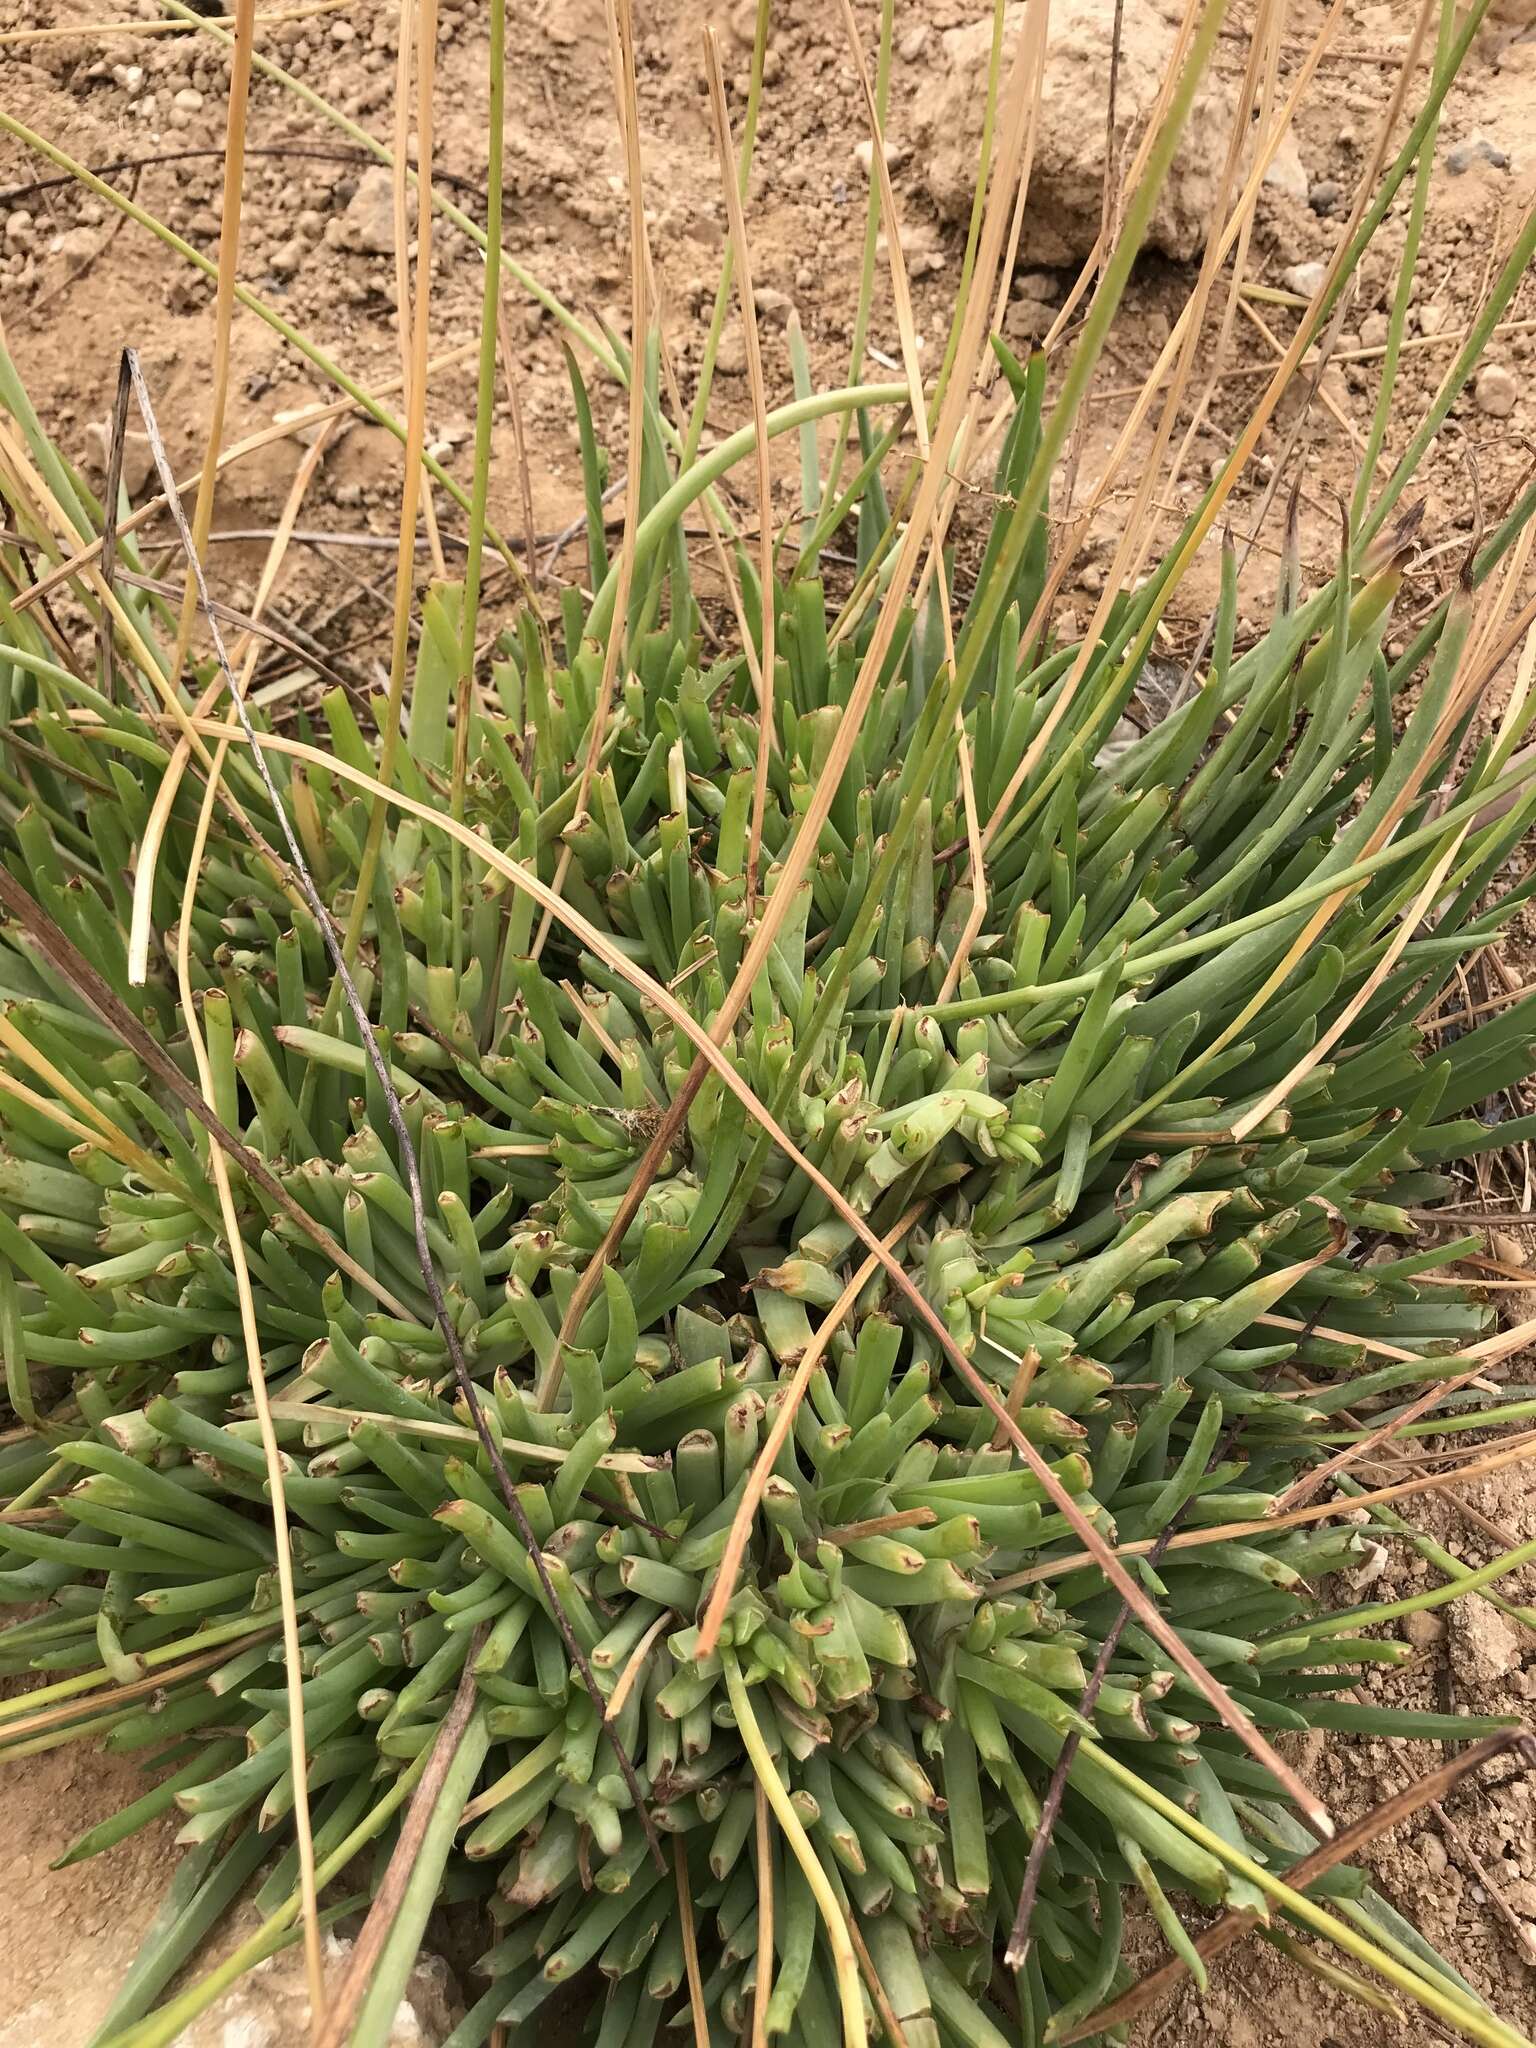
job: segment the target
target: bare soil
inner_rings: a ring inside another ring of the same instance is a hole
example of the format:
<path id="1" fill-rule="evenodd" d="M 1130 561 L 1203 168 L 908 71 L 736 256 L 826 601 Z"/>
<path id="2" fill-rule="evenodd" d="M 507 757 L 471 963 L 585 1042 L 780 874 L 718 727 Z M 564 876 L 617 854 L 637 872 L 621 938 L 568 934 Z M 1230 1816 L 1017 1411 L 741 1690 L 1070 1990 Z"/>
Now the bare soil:
<path id="1" fill-rule="evenodd" d="M 78 188 L 18 140 L 0 134 L 0 297 L 6 338 L 45 422 L 82 467 L 96 469 L 121 346 L 139 348 L 178 470 L 195 467 L 205 425 L 213 291 L 176 253 Z M 8 1850 L 0 1929 L 0 2048 L 80 2048 L 150 1920 L 173 1863 L 173 1822 L 153 1826 L 100 1859 L 57 1873 L 48 1865 L 76 1835 L 143 1789 L 131 1762 L 66 1747 L 0 1776 L 0 1837 Z M 97 32 L 91 0 L 0 0 L 0 107 L 89 166 L 115 166 L 111 178 L 201 253 L 217 252 L 225 58 L 211 37 Z M 786 0 L 776 8 L 749 217 L 773 398 L 790 390 L 782 323 L 793 306 L 819 383 L 846 378 L 865 195 L 859 94 L 834 7 Z M 582 316 L 626 333 L 627 226 L 601 0 L 550 0 L 510 11 L 509 251 Z M 393 259 L 361 248 L 349 207 L 366 162 L 294 92 L 259 76 L 252 95 L 242 274 L 271 307 L 368 386 L 385 385 L 399 370 Z M 1448 106 L 1388 458 L 1401 449 L 1536 189 L 1536 38 L 1529 0 L 1516 0 L 1486 29 Z M 1508 1765 L 1380 1841 L 1371 1857 L 1382 1889 L 1515 2025 L 1536 2032 L 1536 1814 L 1530 1784 Z M 704 0 L 670 0 L 642 17 L 639 84 L 647 193 L 668 331 L 687 397 L 726 230 L 699 58 L 704 22 L 717 21 L 738 120 L 753 7 L 714 16 Z M 367 693 L 381 678 L 400 453 L 383 429 L 355 423 L 326 455 L 303 514 L 306 539 L 290 553 L 273 616 Z M 1356 3 L 1297 120 L 1297 143 L 1314 198 L 1266 192 L 1249 273 L 1265 283 L 1332 250 L 1400 65 L 1412 7 Z M 1242 540 L 1294 430 L 1304 450 L 1300 540 L 1308 569 L 1326 575 L 1376 392 L 1370 342 L 1406 227 L 1400 208 L 1387 218 L 1315 401 L 1287 397 L 1232 508 Z M 1448 2039 L 1423 2017 L 1371 2011 L 1252 1939 L 1218 1966 L 1205 2000 L 1188 1993 L 1142 2025 L 1139 2041 L 1207 2048 L 1380 2048 Z M 1494 413 L 1466 395 L 1421 473 L 1425 545 L 1399 618 L 1434 600 L 1483 511 L 1494 515 L 1528 468 L 1536 425 L 1536 289 L 1526 283 L 1489 358 L 1514 374 L 1514 409 Z M 1389 1682 L 1396 1701 L 1536 1717 L 1536 1634 L 1471 1601 L 1415 1636 L 1422 1658 Z M 258 48 L 386 140 L 393 120 L 396 12 L 381 7 L 316 14 L 265 28 Z M 581 513 L 580 469 L 559 330 L 533 298 L 513 291 L 511 321 L 527 434 L 535 529 L 553 536 Z M 482 9 L 443 0 L 434 164 L 456 202 L 481 217 L 487 37 Z M 1082 455 L 1082 485 L 1092 484 L 1194 274 L 1157 258 L 1140 266 L 1099 378 Z M 245 604 L 302 451 L 277 441 L 231 470 L 218 500 L 218 594 Z M 327 394 L 321 376 L 271 327 L 248 315 L 237 324 L 228 441 Z M 894 171 L 921 335 L 930 361 L 941 347 L 962 246 L 928 201 L 919 151 Z M 1170 532 L 1239 426 L 1294 317 L 1268 305 L 1274 345 L 1244 317 L 1178 498 L 1159 507 Z M 1416 1523 L 1473 1566 L 1536 1532 L 1530 1488 L 1517 1467 L 1465 1493 L 1480 1523 L 1435 1500 L 1410 1504 Z M 1313 1781 L 1341 1819 L 1368 1810 L 1434 1759 L 1427 1749 L 1336 1736 L 1305 1757 Z M 912 135 L 940 33 L 982 13 L 975 0 L 902 0 L 888 131 L 899 150 Z M 432 353 L 462 351 L 475 340 L 482 268 L 470 242 L 442 223 L 433 250 Z M 467 471 L 473 373 L 463 361 L 434 375 L 428 434 L 450 469 Z M 273 2002 L 227 2008 L 205 2038 L 236 2048 L 293 2038 Z M 748 413 L 741 332 L 728 326 L 709 430 L 726 432 Z M 1172 653 L 1194 645 L 1216 582 L 1213 550 L 1186 582 L 1166 631 Z M 510 532 L 522 530 L 511 421 L 497 422 L 492 516 Z M 1067 598 L 1085 616 L 1101 584 L 1121 501 L 1112 496 Z M 1026 340 L 1069 282 L 1066 272 L 1020 279 L 1008 329 Z M 1247 558 L 1243 605 L 1258 617 L 1276 575 L 1277 511 Z M 594 411 L 619 475 L 625 446 L 622 394 L 595 380 Z M 1430 1568 L 1397 1550 L 1372 1592 L 1421 1587 Z M 879 293 L 871 341 L 893 363 L 899 347 L 887 293 Z M 1246 9 L 1237 7 L 1218 62 L 1241 66 Z M 1293 66 L 1322 9 L 1295 0 Z M 1523 1161 L 1491 1190 L 1534 1205 Z M 1509 1581 L 1506 1597 L 1536 1603 L 1536 1570 Z M 1532 978 L 1521 942 L 1505 956 L 1507 981 Z M 1315 187 L 1331 180 L 1343 198 L 1319 211 Z M 860 27 L 873 48 L 874 8 L 858 0 Z M 18 43 L 7 31 L 79 28 Z M 438 501 L 450 549 L 457 510 Z M 579 542 L 560 566 L 580 574 Z"/>

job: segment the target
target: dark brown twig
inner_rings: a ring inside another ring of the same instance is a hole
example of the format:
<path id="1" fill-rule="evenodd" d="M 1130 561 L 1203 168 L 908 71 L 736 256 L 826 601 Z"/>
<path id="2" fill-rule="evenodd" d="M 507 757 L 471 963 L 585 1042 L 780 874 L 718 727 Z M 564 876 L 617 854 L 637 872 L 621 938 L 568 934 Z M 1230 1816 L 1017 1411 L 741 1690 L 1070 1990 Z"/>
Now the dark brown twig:
<path id="1" fill-rule="evenodd" d="M 486 1632 L 484 1623 L 474 1633 L 453 1700 L 438 1729 L 427 1765 L 413 1793 L 396 1844 L 353 1948 L 347 1970 L 313 2042 L 311 2048 L 343 2048 L 403 1902 L 431 1818 L 478 1699 L 473 1663 Z"/>
<path id="2" fill-rule="evenodd" d="M 382 160 L 372 152 L 357 148 L 288 144 L 259 146 L 246 145 L 246 157 L 315 160 L 372 167 Z M 211 158 L 224 159 L 224 145 L 195 147 L 119 159 L 89 168 L 88 175 L 104 179 L 126 171 L 140 172 L 180 162 Z M 31 180 L 0 193 L 0 206 L 12 208 L 29 197 L 77 184 L 76 173 Z M 485 205 L 486 193 L 471 180 L 445 172 L 434 163 L 433 183 L 461 190 Z M 408 174 L 416 176 L 416 165 L 407 163 Z"/>
<path id="3" fill-rule="evenodd" d="M 318 892 L 296 834 L 275 785 L 241 689 L 231 665 L 136 353 L 131 349 L 124 352 L 168 506 L 179 531 L 219 663 L 254 762 L 277 817 L 302 892 L 330 953 L 342 991 L 381 1089 L 411 1203 L 416 1254 L 433 1313 L 443 1335 L 455 1380 L 520 1540 L 530 1560 L 569 1657 L 591 1699 L 639 1817 L 658 1870 L 665 1870 L 659 1839 L 633 1765 L 606 1710 L 606 1702 L 568 1618 L 496 1440 L 486 1420 L 430 1249 L 418 1157 L 385 1057 L 345 957 L 341 938 Z"/>
<path id="4" fill-rule="evenodd" d="M 1029 1953 L 1031 1925 L 1045 1857 L 1051 1843 L 1064 1799 L 1068 1777 L 1080 1745 L 1080 1736 L 1075 1729 L 1068 1732 L 1054 1766 L 1039 1820 L 1032 1839 L 1013 1924 L 1004 1959 L 1009 1969 L 1023 1969 Z M 1131 1618 L 1130 1604 L 1123 1600 L 1113 1623 L 1104 1639 L 1078 1703 L 1078 1712 L 1086 1719 L 1092 1712 L 1124 1630 Z M 1154 1571 L 1166 1552 L 1181 1518 L 1174 1516 L 1146 1557 L 1146 1566 Z"/>
<path id="5" fill-rule="evenodd" d="M 1286 1883 L 1292 1891 L 1301 1891 L 1337 1864 L 1360 1853 L 1423 1806 L 1446 1797 L 1467 1775 L 1511 1749 L 1517 1749 L 1525 1770 L 1536 1769 L 1536 1739 L 1521 1729 L 1508 1729 L 1481 1740 L 1393 1796 L 1299 1861 L 1287 1874 Z M 1111 2004 L 1090 2015 L 1058 2038 L 1057 2048 L 1101 2036 L 1131 2020 L 1176 1986 L 1188 1968 L 1177 1956 L 1141 1980 Z M 1195 1941 L 1196 1951 L 1204 1962 L 1216 1958 L 1258 1923 L 1255 1911 L 1241 1907 L 1228 1912 Z"/>
<path id="6" fill-rule="evenodd" d="M 216 602 L 214 608 L 221 621 L 239 628 L 289 655 L 316 673 L 318 677 L 342 689 L 355 690 L 358 686 L 330 663 L 306 635 L 303 640 L 267 620 L 257 618 L 221 602 Z M 179 594 L 177 586 L 169 580 L 120 569 L 117 579 L 124 584 L 169 599 Z"/>
<path id="7" fill-rule="evenodd" d="M 226 1153 L 310 1239 L 329 1261 L 366 1286 L 397 1313 L 408 1313 L 281 1184 L 263 1160 L 232 1133 L 210 1109 L 197 1090 L 81 952 L 9 871 L 0 863 L 0 905 L 17 919 L 48 959 L 176 1099 L 210 1134 Z"/>
<path id="8" fill-rule="evenodd" d="M 1076 1730 L 1069 1731 L 1054 1765 L 1040 1819 L 1031 1844 L 1005 1960 L 1012 1970 L 1022 1970 L 1029 1952 L 1031 1923 L 1045 1859 L 1063 1804 L 1068 1776 L 1081 1742 Z M 1077 1706 L 1084 1720 L 1090 1717 L 1122 1635 L 1131 1618 L 1130 1604 L 1123 1600 L 1114 1621 L 1104 1640 Z M 1145 1567 L 1154 1573 L 1186 1517 L 1191 1501 L 1186 1500 L 1161 1532 L 1145 1560 Z M 1241 1437 L 1247 1417 L 1241 1415 L 1212 1453 L 1207 1469 L 1223 1463 Z M 1362 1261 L 1376 1241 L 1374 1234 L 1363 1235 L 1356 1249 L 1357 1262 Z M 1308 1318 L 1302 1335 L 1309 1334 L 1321 1318 L 1321 1303 Z"/>
<path id="9" fill-rule="evenodd" d="M 114 652 L 114 622 L 111 603 L 117 536 L 117 512 L 131 385 L 125 363 L 120 368 L 111 421 L 103 501 L 103 531 L 99 567 L 105 600 L 99 619 L 99 643 L 103 674 L 102 691 L 109 702 L 115 701 Z"/>

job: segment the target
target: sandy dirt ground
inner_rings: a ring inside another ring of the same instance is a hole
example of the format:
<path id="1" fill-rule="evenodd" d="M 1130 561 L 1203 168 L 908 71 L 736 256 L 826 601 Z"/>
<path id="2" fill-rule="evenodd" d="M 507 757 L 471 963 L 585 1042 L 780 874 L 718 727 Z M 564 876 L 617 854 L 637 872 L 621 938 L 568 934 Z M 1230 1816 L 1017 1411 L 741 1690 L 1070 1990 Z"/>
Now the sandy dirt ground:
<path id="1" fill-rule="evenodd" d="M 273 310 L 366 384 L 383 386 L 400 368 L 387 203 L 363 156 L 302 97 L 317 92 L 384 140 L 393 120 L 397 10 L 369 4 L 269 26 L 258 45 L 296 84 L 259 76 L 253 90 L 242 274 Z M 192 467 L 204 432 L 213 291 L 173 250 L 0 133 L 0 319 L 38 410 L 71 456 L 96 468 L 121 346 L 139 348 L 178 469 Z M 132 1763 L 70 1746 L 0 1777 L 0 1834 L 8 1862 L 0 1909 L 0 2048 L 80 2048 L 149 1921 L 173 1863 L 172 1824 L 153 1826 L 98 1860 L 55 1873 L 49 1864 L 77 1834 L 142 1789 Z M 200 253 L 216 250 L 225 54 L 208 35 L 98 33 L 95 0 L 0 0 L 0 110 L 111 179 Z M 789 395 L 785 320 L 798 317 L 818 382 L 846 379 L 866 187 L 860 97 L 836 9 L 815 0 L 776 4 L 749 214 L 771 398 Z M 586 320 L 628 331 L 626 210 L 600 0 L 510 8 L 507 245 L 518 260 Z M 1536 34 L 1529 0 L 1517 0 L 1484 30 L 1447 109 L 1388 457 L 1401 450 L 1536 188 Z M 1381 1887 L 1516 2026 L 1536 2031 L 1536 1805 L 1511 1765 L 1382 1839 L 1372 1857 Z M 701 30 L 716 19 L 738 120 L 754 9 L 711 17 L 703 0 L 668 0 L 640 10 L 639 87 L 647 197 L 669 337 L 687 397 L 722 254 L 726 223 L 702 82 Z M 398 448 L 380 427 L 354 423 L 325 456 L 274 609 L 282 626 L 367 692 L 382 674 L 399 480 Z M 1300 111 L 1287 174 L 1262 199 L 1248 274 L 1271 286 L 1331 254 L 1401 64 L 1411 8 L 1354 4 Z M 1422 474 L 1424 548 L 1398 616 L 1405 633 L 1484 513 L 1494 515 L 1529 466 L 1536 429 L 1536 289 L 1526 283 L 1489 355 L 1499 375 L 1461 401 Z M 1401 205 L 1388 216 L 1313 402 L 1287 397 L 1232 505 L 1240 539 L 1293 432 L 1302 438 L 1301 546 L 1307 571 L 1326 575 L 1372 408 L 1385 293 L 1407 225 Z M 1448 2039 L 1427 2019 L 1370 2010 L 1253 1940 L 1218 1966 L 1207 1998 L 1186 1995 L 1142 2024 L 1140 2042 L 1214 2048 L 1379 2048 Z M 924 116 L 946 32 L 975 20 L 975 0 L 898 0 L 889 136 L 919 331 L 931 361 L 941 347 L 964 236 L 935 204 Z M 1536 1717 L 1536 1633 L 1470 1602 L 1413 1637 L 1420 1658 L 1390 1681 L 1395 1701 Z M 534 298 L 513 290 L 509 318 L 527 441 L 534 525 L 548 545 L 581 511 L 580 469 L 558 327 Z M 1099 377 L 1081 450 L 1081 487 L 1090 487 L 1193 279 L 1193 267 L 1155 254 L 1139 266 Z M 442 0 L 435 166 L 451 199 L 481 218 L 487 41 L 482 8 Z M 1177 497 L 1157 507 L 1169 533 L 1235 435 L 1293 325 L 1285 306 L 1261 303 L 1239 321 Z M 232 470 L 218 500 L 217 590 L 244 605 L 302 450 L 279 440 Z M 244 315 L 236 328 L 229 441 L 323 395 L 320 375 L 270 326 Z M 1536 1531 L 1531 1495 L 1517 1468 L 1464 1495 L 1469 1513 L 1413 1502 L 1418 1524 L 1473 1566 Z M 1432 1752 L 1337 1735 L 1304 1756 L 1313 1781 L 1341 1818 L 1364 1812 L 1416 1775 Z M 441 222 L 433 255 L 432 353 L 446 356 L 474 344 L 482 270 L 469 240 Z M 237 2048 L 296 2039 L 287 1961 L 191 2038 Z M 433 375 L 428 438 L 450 470 L 467 475 L 473 380 L 464 360 Z M 1017 276 L 1005 329 L 1020 344 L 1044 331 L 1072 273 L 1040 266 Z M 1124 497 L 1112 493 L 1065 597 L 1084 619 L 1101 588 Z M 730 321 L 708 427 L 719 434 L 748 415 L 743 335 Z M 1217 577 L 1213 549 L 1180 592 L 1164 650 L 1177 656 L 1197 641 Z M 511 417 L 497 419 L 492 514 L 509 531 L 523 530 Z M 1247 555 L 1242 608 L 1255 617 L 1274 589 L 1276 516 Z M 623 394 L 595 379 L 593 409 L 619 475 L 625 442 Z M 1504 1159 L 1482 1193 L 1535 1207 L 1523 1159 Z M 1530 980 L 1525 933 L 1473 995 Z M 888 292 L 879 292 L 870 342 L 894 367 L 899 345 Z M 1374 1593 L 1423 1584 L 1430 1567 L 1394 1553 Z M 1232 76 L 1243 66 L 1246 12 L 1236 7 L 1216 62 Z M 1322 11 L 1295 0 L 1281 83 Z M 445 1988 L 435 1979 L 421 1994 L 421 2039 L 433 2039 Z M 1536 1571 L 1526 1569 L 1507 1597 L 1536 1602 Z M 449 551 L 459 515 L 438 501 Z M 291 655 L 263 672 L 281 689 Z M 17 41 L 18 30 L 79 31 Z"/>

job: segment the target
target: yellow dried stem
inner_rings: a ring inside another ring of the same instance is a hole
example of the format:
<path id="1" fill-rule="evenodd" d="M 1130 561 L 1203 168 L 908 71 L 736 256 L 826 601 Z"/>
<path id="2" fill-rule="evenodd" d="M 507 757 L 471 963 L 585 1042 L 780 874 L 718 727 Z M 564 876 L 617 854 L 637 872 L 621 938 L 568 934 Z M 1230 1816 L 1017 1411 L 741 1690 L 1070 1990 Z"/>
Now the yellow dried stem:
<path id="1" fill-rule="evenodd" d="M 312 1829 L 309 1804 L 303 1685 L 283 1464 L 269 1401 L 258 1319 L 247 1258 L 223 1148 L 211 1142 L 209 1160 L 234 1278 L 249 1382 L 260 1433 L 270 1502 L 280 1606 L 295 1828 L 312 2027 L 324 2028 L 325 1992 Z M 176 967 L 181 1018 L 204 1098 L 212 1109 L 216 1101 L 215 1085 L 191 980 L 190 939 L 195 902 L 225 747 L 219 746 L 200 808 L 189 859 L 177 934 Z M 233 725 L 234 705 L 226 714 Z"/>
<path id="2" fill-rule="evenodd" d="M 760 650 L 759 655 L 759 740 L 754 762 L 753 791 L 745 871 L 745 907 L 749 919 L 755 909 L 772 737 L 775 730 L 775 651 L 774 542 L 771 485 L 771 446 L 767 422 L 768 411 L 757 320 L 750 247 L 735 164 L 717 40 L 713 26 L 706 26 L 704 37 L 705 68 L 740 299 L 754 427 L 759 517 Z"/>

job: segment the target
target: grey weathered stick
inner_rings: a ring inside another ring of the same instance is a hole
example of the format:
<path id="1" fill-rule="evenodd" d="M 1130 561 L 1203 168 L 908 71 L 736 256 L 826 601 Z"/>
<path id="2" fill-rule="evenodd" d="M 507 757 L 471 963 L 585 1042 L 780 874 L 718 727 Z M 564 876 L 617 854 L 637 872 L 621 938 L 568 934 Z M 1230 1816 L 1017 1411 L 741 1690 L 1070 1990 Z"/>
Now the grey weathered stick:
<path id="1" fill-rule="evenodd" d="M 125 361 L 120 368 L 110 428 L 103 501 L 103 528 L 100 563 L 100 572 L 105 593 L 110 600 L 116 558 L 117 512 L 131 384 Z M 114 638 L 111 602 L 103 606 L 99 621 L 99 639 L 103 673 L 102 691 L 109 701 L 115 701 Z"/>
<path id="2" fill-rule="evenodd" d="M 343 2048 L 398 1914 L 433 1811 L 476 1704 L 475 1658 L 487 1631 L 483 1625 L 476 1630 L 450 1708 L 440 1724 L 428 1763 L 413 1793 L 400 1834 L 355 1945 L 344 1977 L 310 2048 Z"/>

